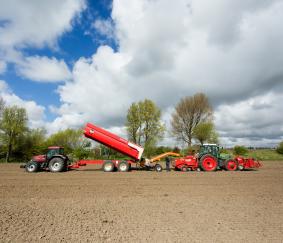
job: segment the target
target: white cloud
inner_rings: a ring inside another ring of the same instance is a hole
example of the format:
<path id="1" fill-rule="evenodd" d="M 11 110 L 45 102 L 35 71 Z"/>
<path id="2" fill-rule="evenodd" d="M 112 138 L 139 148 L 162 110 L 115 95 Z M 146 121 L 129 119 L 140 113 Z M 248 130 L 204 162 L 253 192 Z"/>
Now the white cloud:
<path id="1" fill-rule="evenodd" d="M 63 33 L 70 30 L 72 27 L 72 21 L 75 15 L 79 14 L 82 9 L 85 8 L 85 4 L 83 0 L 73 0 L 59 1 L 55 0 L 43 1 L 31 1 L 11 0 L 7 1 L 1 0 L 0 17 L 2 24 L 0 27 L 0 46 L 9 47 L 16 47 L 33 46 L 41 47 L 45 45 L 53 46 L 56 45 L 57 38 Z"/>
<path id="2" fill-rule="evenodd" d="M 241 101 L 231 105 L 220 105 L 215 112 L 215 121 L 217 130 L 219 131 L 222 138 L 222 143 L 226 143 L 235 145 L 242 144 L 249 146 L 251 142 L 256 146 L 262 146 L 264 145 L 275 146 L 283 139 L 282 108 L 283 98 L 282 94 L 277 94 L 273 92 L 269 92 L 264 95 L 256 96 L 243 101 Z M 231 138 L 236 138 L 231 140 Z"/>
<path id="3" fill-rule="evenodd" d="M 5 72 L 6 68 L 6 63 L 5 62 L 0 60 L 0 74 Z"/>
<path id="4" fill-rule="evenodd" d="M 16 105 L 17 106 L 22 107 L 26 109 L 29 120 L 29 126 L 32 128 L 36 128 L 43 127 L 45 124 L 44 120 L 45 118 L 45 109 L 44 107 L 37 104 L 33 101 L 28 100 L 24 100 L 19 97 L 12 92 L 6 82 L 2 80 L 0 80 L 0 97 L 2 97 L 5 103 L 5 105 L 10 106 Z"/>
<path id="5" fill-rule="evenodd" d="M 276 130 L 281 129 L 282 113 L 278 112 L 279 106 L 283 102 L 280 98 L 283 93 L 283 51 L 282 47 L 283 39 L 283 30 L 280 25 L 283 21 L 283 3 L 279 1 L 236 1 L 219 0 L 211 2 L 207 0 L 183 0 L 177 1 L 165 0 L 145 1 L 114 1 L 112 14 L 119 47 L 117 52 L 106 46 L 101 46 L 90 59 L 82 58 L 75 63 L 73 71 L 73 80 L 59 87 L 58 91 L 63 105 L 55 110 L 59 116 L 53 123 L 53 128 L 65 126 L 80 126 L 89 120 L 108 128 L 115 126 L 123 126 L 127 109 L 132 102 L 147 98 L 153 99 L 165 111 L 167 119 L 168 112 L 183 96 L 192 95 L 197 92 L 206 92 L 216 109 L 216 124 L 225 144 L 232 144 L 235 139 L 247 143 L 260 144 L 279 140 Z M 263 110 L 256 110 L 254 103 L 261 104 L 262 100 L 267 104 Z M 266 113 L 271 114 L 266 121 L 262 118 Z M 263 122 L 254 122 L 255 117 Z M 258 133 L 259 126 L 264 132 Z M 273 95 L 278 98 L 271 99 Z M 229 115 L 229 120 L 224 119 Z"/>
<path id="6" fill-rule="evenodd" d="M 52 82 L 56 80 L 61 80 L 67 76 L 69 77 L 68 70 L 63 60 L 56 62 L 55 58 L 48 59 L 45 57 L 25 57 L 24 51 L 28 48 L 39 48 L 48 47 L 54 50 L 58 50 L 58 39 L 65 33 L 71 30 L 74 22 L 81 11 L 86 8 L 85 0 L 73 0 L 59 1 L 55 0 L 45 1 L 30 1 L 12 0 L 8 1 L 0 0 L 0 59 L 2 59 L 7 63 L 14 63 L 27 78 L 35 79 L 35 81 L 43 81 Z M 0 71 L 4 69 L 0 61 Z M 48 77 L 46 71 L 51 71 Z M 60 64 L 58 68 L 55 67 L 56 64 Z M 47 64 L 46 68 L 42 65 Z M 39 65 L 37 66 L 30 66 L 32 65 Z"/>
<path id="7" fill-rule="evenodd" d="M 108 38 L 109 39 L 114 39 L 115 37 L 115 31 L 113 23 L 111 19 L 110 18 L 108 19 L 99 19 L 95 20 L 92 24 L 92 28 L 93 28 L 100 34 Z"/>
<path id="8" fill-rule="evenodd" d="M 43 56 L 44 57 L 37 56 L 33 56 L 31 57 L 27 57 L 24 62 L 21 63 L 18 67 L 18 71 L 20 75 L 24 77 L 35 81 L 42 82 L 53 82 L 69 80 L 71 77 L 71 72 L 70 72 L 68 67 L 64 61 L 65 60 L 58 60 L 55 58 L 50 58 Z"/>

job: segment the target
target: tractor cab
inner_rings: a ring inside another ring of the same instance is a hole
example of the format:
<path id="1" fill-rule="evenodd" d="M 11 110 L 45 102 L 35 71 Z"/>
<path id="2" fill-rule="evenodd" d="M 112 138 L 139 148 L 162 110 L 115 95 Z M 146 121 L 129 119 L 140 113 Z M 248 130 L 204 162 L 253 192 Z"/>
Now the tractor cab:
<path id="1" fill-rule="evenodd" d="M 218 145 L 216 144 L 204 144 L 200 146 L 199 155 L 199 157 L 201 157 L 206 154 L 208 154 L 212 155 L 216 158 L 219 158 L 220 156 L 220 150 Z"/>
<path id="2" fill-rule="evenodd" d="M 52 147 L 48 147 L 48 152 L 47 150 L 46 156 L 48 160 L 54 156 L 57 155 L 64 155 L 64 148 L 59 146 L 50 146 Z"/>
<path id="3" fill-rule="evenodd" d="M 199 153 L 199 158 L 201 158 L 206 155 L 210 155 L 214 157 L 217 161 L 218 167 L 224 167 L 225 165 L 225 161 L 227 161 L 231 159 L 231 155 L 227 154 L 220 153 L 220 149 L 219 145 L 215 144 L 204 144 L 202 145 L 201 145 Z"/>

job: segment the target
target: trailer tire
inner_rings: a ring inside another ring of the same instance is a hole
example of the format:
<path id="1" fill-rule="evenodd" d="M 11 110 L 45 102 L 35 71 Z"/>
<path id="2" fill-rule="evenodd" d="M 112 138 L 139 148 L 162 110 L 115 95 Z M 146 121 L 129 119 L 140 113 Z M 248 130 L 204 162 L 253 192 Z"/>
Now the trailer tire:
<path id="1" fill-rule="evenodd" d="M 50 172 L 54 172 L 55 173 L 57 172 L 61 172 L 65 170 L 66 166 L 65 162 L 62 158 L 58 157 L 54 157 L 56 158 L 52 158 L 49 162 L 48 167 Z"/>
<path id="2" fill-rule="evenodd" d="M 128 162 L 126 161 L 120 161 L 118 164 L 117 168 L 119 172 L 128 172 L 130 167 Z"/>
<path id="3" fill-rule="evenodd" d="M 232 159 L 229 159 L 225 161 L 224 166 L 225 170 L 230 171 L 236 171 L 238 169 L 238 165 L 237 161 L 236 161 Z"/>
<path id="4" fill-rule="evenodd" d="M 38 172 L 39 170 L 39 164 L 33 161 L 31 161 L 27 163 L 25 167 L 26 171 L 30 173 Z"/>
<path id="5" fill-rule="evenodd" d="M 216 158 L 214 156 L 210 155 L 205 155 L 201 157 L 200 161 L 200 165 L 201 169 L 208 172 L 215 171 L 216 171 L 217 167 L 218 167 L 218 163 Z"/>
<path id="6" fill-rule="evenodd" d="M 156 164 L 154 168 L 156 172 L 162 172 L 163 169 L 161 165 L 160 164 Z"/>
<path id="7" fill-rule="evenodd" d="M 105 161 L 102 166 L 103 171 L 106 172 L 113 172 L 115 168 L 114 163 L 111 161 Z"/>

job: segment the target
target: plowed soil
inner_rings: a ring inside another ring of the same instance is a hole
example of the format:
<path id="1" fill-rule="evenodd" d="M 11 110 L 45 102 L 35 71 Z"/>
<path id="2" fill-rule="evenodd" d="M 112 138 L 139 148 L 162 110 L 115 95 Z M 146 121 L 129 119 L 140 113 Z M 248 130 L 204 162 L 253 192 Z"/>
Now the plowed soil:
<path id="1" fill-rule="evenodd" d="M 160 172 L 134 171 L 126 173 L 105 173 L 92 166 L 63 173 L 42 172 L 30 174 L 19 168 L 19 164 L 0 164 L 0 242 L 174 242 L 283 242 L 283 162 L 264 162 L 264 166 L 257 171 L 231 172 L 220 171 L 216 172 Z"/>

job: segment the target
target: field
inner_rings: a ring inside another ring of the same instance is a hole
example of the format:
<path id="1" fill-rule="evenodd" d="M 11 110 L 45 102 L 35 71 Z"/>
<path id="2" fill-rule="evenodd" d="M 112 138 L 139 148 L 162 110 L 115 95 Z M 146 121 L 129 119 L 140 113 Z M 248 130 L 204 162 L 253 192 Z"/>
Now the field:
<path id="1" fill-rule="evenodd" d="M 248 157 L 252 157 L 256 158 L 260 160 L 283 160 L 283 154 L 280 154 L 275 151 L 276 150 L 266 149 L 259 149 L 255 150 L 249 150 L 248 154 L 247 155 Z"/>
<path id="2" fill-rule="evenodd" d="M 283 236 L 283 162 L 277 161 L 268 161 L 257 171 L 231 172 L 219 171 L 214 173 L 196 172 L 183 173 L 174 171 L 161 173 L 141 171 L 134 171 L 127 173 L 105 173 L 100 171 L 95 167 L 89 166 L 79 170 L 56 174 L 45 172 L 30 174 L 19 168 L 19 164 L 0 164 L 0 242 L 282 242 Z"/>

